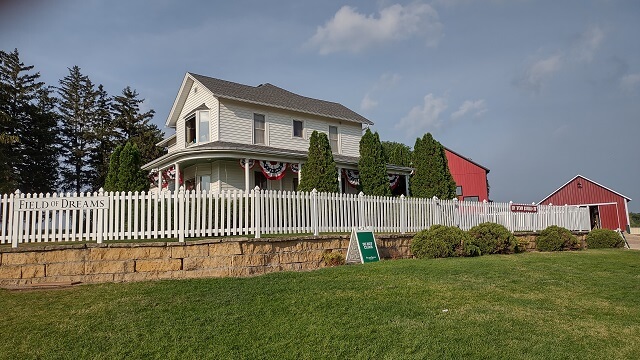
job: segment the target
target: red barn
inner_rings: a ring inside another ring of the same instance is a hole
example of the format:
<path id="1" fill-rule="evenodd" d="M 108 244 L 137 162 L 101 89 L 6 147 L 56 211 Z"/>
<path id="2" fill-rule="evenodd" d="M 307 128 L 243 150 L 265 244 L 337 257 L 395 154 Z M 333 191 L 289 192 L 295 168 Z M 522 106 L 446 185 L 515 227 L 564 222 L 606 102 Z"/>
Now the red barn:
<path id="1" fill-rule="evenodd" d="M 539 202 L 539 204 L 547 205 L 551 204 L 556 205 L 577 205 L 589 208 L 591 228 L 604 228 L 614 230 L 621 229 L 629 231 L 629 227 L 628 202 L 632 200 L 630 198 L 580 175 L 576 175 L 575 177 L 561 187 Z"/>
<path id="2" fill-rule="evenodd" d="M 445 147 L 445 152 L 451 174 L 457 186 L 456 194 L 458 195 L 458 200 L 471 201 L 489 201 L 489 191 L 487 175 L 491 170 Z"/>

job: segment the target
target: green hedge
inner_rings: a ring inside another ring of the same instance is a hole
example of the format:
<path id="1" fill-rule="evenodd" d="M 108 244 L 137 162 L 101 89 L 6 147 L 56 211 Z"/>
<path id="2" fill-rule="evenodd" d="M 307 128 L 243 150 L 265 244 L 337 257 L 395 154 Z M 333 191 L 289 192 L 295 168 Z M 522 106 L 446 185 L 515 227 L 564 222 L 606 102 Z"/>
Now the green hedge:
<path id="1" fill-rule="evenodd" d="M 543 230 L 538 237 L 536 242 L 536 246 L 539 251 L 552 251 L 575 250 L 580 248 L 580 244 L 578 240 L 568 229 L 554 225 L 552 225 Z"/>
<path id="2" fill-rule="evenodd" d="M 595 249 L 596 248 L 619 248 L 624 246 L 624 242 L 621 236 L 615 231 L 607 229 L 593 229 L 586 237 L 587 248 Z"/>
<path id="3" fill-rule="evenodd" d="M 414 256 L 418 258 L 442 258 L 454 256 L 462 251 L 463 244 L 469 241 L 470 237 L 468 233 L 456 227 L 451 227 L 439 225 L 433 225 L 430 229 L 421 231 L 416 234 L 412 240 L 411 249 Z"/>
<path id="4" fill-rule="evenodd" d="M 517 240 L 513 234 L 504 226 L 496 223 L 486 222 L 473 227 L 469 231 L 471 238 L 467 244 L 466 248 L 470 248 L 472 252 L 475 245 L 481 253 L 478 255 L 497 254 L 510 254 L 519 251 Z M 467 256 L 475 256 L 473 253 Z"/>

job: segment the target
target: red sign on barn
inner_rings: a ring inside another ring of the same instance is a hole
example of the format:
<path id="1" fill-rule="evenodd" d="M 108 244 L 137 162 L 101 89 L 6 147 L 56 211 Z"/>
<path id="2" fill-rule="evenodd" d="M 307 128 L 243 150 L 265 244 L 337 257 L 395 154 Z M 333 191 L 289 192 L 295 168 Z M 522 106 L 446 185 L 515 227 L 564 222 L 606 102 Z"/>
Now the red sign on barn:
<path id="1" fill-rule="evenodd" d="M 510 208 L 512 212 L 534 213 L 538 213 L 538 207 L 537 205 L 517 204 L 511 204 Z"/>

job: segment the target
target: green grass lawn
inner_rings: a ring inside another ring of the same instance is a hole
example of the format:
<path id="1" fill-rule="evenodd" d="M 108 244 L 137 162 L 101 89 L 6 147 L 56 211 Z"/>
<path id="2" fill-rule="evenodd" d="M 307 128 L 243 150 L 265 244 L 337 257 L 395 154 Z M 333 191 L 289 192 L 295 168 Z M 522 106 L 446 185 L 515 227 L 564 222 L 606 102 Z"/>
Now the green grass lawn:
<path id="1" fill-rule="evenodd" d="M 431 260 L 400 260 L 325 269 L 301 273 L 278 273 L 246 279 L 208 279 L 120 284 L 87 285 L 61 290 L 14 292 L 0 290 L 0 359 L 122 359 L 126 358 L 223 359 L 431 359 L 435 358 L 530 359 L 640 359 L 640 251 L 618 250 L 591 250 L 565 253 L 531 253 L 515 255 Z"/>

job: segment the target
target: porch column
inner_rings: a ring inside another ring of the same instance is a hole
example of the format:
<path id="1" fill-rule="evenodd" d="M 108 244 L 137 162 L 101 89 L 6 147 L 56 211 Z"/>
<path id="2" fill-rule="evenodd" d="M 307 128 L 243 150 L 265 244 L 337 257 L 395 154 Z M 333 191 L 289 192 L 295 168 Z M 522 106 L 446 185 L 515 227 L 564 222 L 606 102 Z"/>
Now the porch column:
<path id="1" fill-rule="evenodd" d="M 411 175 L 404 175 L 405 179 L 406 197 L 408 197 L 410 196 L 409 185 L 409 176 Z"/>
<path id="2" fill-rule="evenodd" d="M 298 164 L 298 170 L 299 168 L 298 177 L 298 185 L 300 184 L 302 176 L 302 169 L 303 163 L 301 162 L 299 163 Z"/>
<path id="3" fill-rule="evenodd" d="M 250 176 L 249 165 L 249 160 L 251 159 L 245 158 L 244 174 L 245 178 L 245 191 L 247 194 L 250 190 L 250 181 L 249 174 Z"/>
<path id="4" fill-rule="evenodd" d="M 158 176 L 158 182 L 157 187 L 158 185 L 158 191 L 162 191 L 162 179 L 163 181 L 162 175 L 162 171 L 159 167 L 157 170 Z"/>
<path id="5" fill-rule="evenodd" d="M 338 167 L 338 183 L 339 189 L 338 193 L 342 193 L 342 168 L 340 167 Z"/>
<path id="6" fill-rule="evenodd" d="M 174 191 L 178 191 L 180 188 L 180 172 L 179 163 L 177 162 L 175 163 L 174 164 L 175 173 L 174 186 Z"/>

